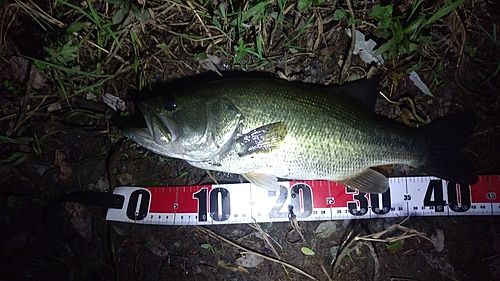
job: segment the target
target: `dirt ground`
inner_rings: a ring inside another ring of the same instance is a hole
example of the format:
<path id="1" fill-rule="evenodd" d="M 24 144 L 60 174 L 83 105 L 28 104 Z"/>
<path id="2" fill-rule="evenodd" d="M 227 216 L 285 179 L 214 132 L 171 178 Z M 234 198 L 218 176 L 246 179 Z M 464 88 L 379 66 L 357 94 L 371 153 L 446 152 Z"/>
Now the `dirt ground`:
<path id="1" fill-rule="evenodd" d="M 411 119 L 413 109 L 425 121 L 458 112 L 473 111 L 478 124 L 464 153 L 473 163 L 478 174 L 500 175 L 500 45 L 496 32 L 500 21 L 500 4 L 495 1 L 470 0 L 420 31 L 429 44 L 417 43 L 417 51 L 389 58 L 378 68 L 365 62 L 357 55 L 349 56 L 351 41 L 344 30 L 351 28 L 347 17 L 333 16 L 340 7 L 348 13 L 352 4 L 357 28 L 381 44 L 385 41 L 373 31 L 376 23 L 368 14 L 375 6 L 394 4 L 394 17 L 402 15 L 405 28 L 411 21 L 404 21 L 416 1 L 337 1 L 315 2 L 305 11 L 299 11 L 296 2 L 268 2 L 263 18 L 251 13 L 244 23 L 230 24 L 237 14 L 224 16 L 221 6 L 230 7 L 225 1 L 206 2 L 164 1 L 147 3 L 122 1 L 78 1 L 1 1 L 0 55 L 0 178 L 0 280 L 322 280 L 500 280 L 500 216 L 411 217 L 402 225 L 420 234 L 392 243 L 363 241 L 350 243 L 354 237 L 377 233 L 401 222 L 406 218 L 336 221 L 331 225 L 335 230 L 329 237 L 320 237 L 314 233 L 321 221 L 298 222 L 306 243 L 290 243 L 290 223 L 262 223 L 260 231 L 250 224 L 223 225 L 206 227 L 138 225 L 106 221 L 102 209 L 82 204 L 65 204 L 44 213 L 49 200 L 71 192 L 82 191 L 110 192 L 114 187 L 126 184 L 176 186 L 214 183 L 212 177 L 182 161 L 156 155 L 123 138 L 119 128 L 135 119 L 134 102 L 148 96 L 170 92 L 219 77 L 217 73 L 253 76 L 255 72 L 316 84 L 335 84 L 349 77 L 362 76 L 373 68 L 385 76 L 382 91 L 392 102 L 380 97 L 374 112 L 399 122 Z M 418 64 L 418 74 L 436 97 L 425 95 L 414 86 L 404 71 Z M 274 258 L 243 269 L 237 267 L 237 259 L 253 252 Z M 445 1 L 423 4 L 417 12 L 430 18 Z M 239 182 L 239 176 L 213 172 L 213 178 L 222 183 Z M 398 165 L 391 176 L 417 175 L 419 171 Z M 429 237 L 444 233 L 444 247 L 440 250 L 422 235 Z M 119 98 L 116 111 L 102 100 L 105 93 Z M 245 11 L 259 2 L 242 1 L 234 4 Z M 311 257 L 300 252 L 305 244 L 315 252 Z M 285 262 L 304 273 L 279 264 L 276 254 Z M 335 262 L 345 247 L 353 250 Z M 261 233 L 267 233 L 275 242 L 267 243 Z M 402 235 L 404 231 L 395 229 L 388 237 Z M 243 250 L 222 240 L 227 239 L 247 249 Z M 254 38 L 265 38 L 260 48 Z"/>

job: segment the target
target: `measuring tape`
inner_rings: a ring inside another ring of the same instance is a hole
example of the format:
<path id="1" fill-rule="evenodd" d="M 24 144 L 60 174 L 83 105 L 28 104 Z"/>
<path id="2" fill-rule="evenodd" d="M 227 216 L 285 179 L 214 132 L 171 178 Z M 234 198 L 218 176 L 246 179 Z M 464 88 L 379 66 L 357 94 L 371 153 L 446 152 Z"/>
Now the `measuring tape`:
<path id="1" fill-rule="evenodd" d="M 165 225 L 202 225 L 289 221 L 289 216 L 294 215 L 300 221 L 311 221 L 357 219 L 417 216 L 452 216 L 475 215 L 485 216 L 500 215 L 500 175 L 479 176 L 479 182 L 471 186 L 464 186 L 433 177 L 411 177 L 389 178 L 390 188 L 384 194 L 365 194 L 335 182 L 325 181 L 290 181 L 280 182 L 280 191 L 269 191 L 249 183 L 167 187 L 138 187 L 124 186 L 115 188 L 114 196 L 123 196 L 123 205 L 119 208 L 108 209 L 106 220 L 142 224 Z"/>

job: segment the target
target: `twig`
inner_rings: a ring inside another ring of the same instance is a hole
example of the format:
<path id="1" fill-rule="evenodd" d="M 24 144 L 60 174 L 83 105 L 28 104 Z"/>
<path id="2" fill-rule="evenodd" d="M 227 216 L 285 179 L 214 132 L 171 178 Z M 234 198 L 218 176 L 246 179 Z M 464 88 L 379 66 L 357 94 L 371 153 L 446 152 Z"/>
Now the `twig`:
<path id="1" fill-rule="evenodd" d="M 287 234 L 287 236 L 294 232 L 297 232 L 299 235 L 301 239 L 301 243 L 306 242 L 306 240 L 303 235 L 301 231 L 301 229 L 299 225 L 295 215 L 292 213 L 293 214 L 289 215 L 289 221 L 292 228 L 291 229 Z M 292 242 L 287 240 L 287 242 L 294 243 L 298 242 L 299 241 L 294 241 Z"/>
<path id="2" fill-rule="evenodd" d="M 356 33 L 355 20 L 351 25 L 351 45 L 348 53 L 346 58 L 344 62 L 344 64 L 339 81 L 339 84 L 342 85 L 346 79 L 348 69 L 349 69 L 351 63 L 352 55 L 353 52 L 355 47 L 356 37 Z M 352 5 L 351 0 L 347 0 L 348 9 L 352 19 L 356 18 L 355 17 L 354 11 Z"/>
<path id="3" fill-rule="evenodd" d="M 378 257 L 372 244 L 368 242 L 363 242 L 363 245 L 367 246 L 369 248 L 374 264 L 374 268 L 373 279 L 371 280 L 379 280 L 380 274 L 380 263 Z"/>
<path id="4" fill-rule="evenodd" d="M 255 255 L 273 262 L 280 264 L 289 268 L 307 277 L 312 280 L 318 280 L 318 279 L 306 272 L 295 266 L 283 261 L 264 255 L 244 247 L 236 243 L 235 243 L 228 239 L 217 234 L 209 229 L 197 226 L 195 226 L 196 229 L 201 232 L 223 241 L 237 248 L 246 252 L 249 252 Z"/>
<path id="5" fill-rule="evenodd" d="M 327 277 L 329 281 L 333 281 L 333 280 L 329 275 L 326 269 L 322 263 L 321 266 L 321 267 L 324 273 Z"/>
<path id="6" fill-rule="evenodd" d="M 456 15 L 461 26 L 462 32 L 462 41 L 460 45 L 459 55 L 457 60 L 456 69 L 454 72 L 454 76 L 456 84 L 463 90 L 469 93 L 472 93 L 472 91 L 463 86 L 459 78 L 463 55 L 467 37 L 467 30 L 462 18 L 457 7 L 454 11 Z"/>
<path id="7" fill-rule="evenodd" d="M 208 35 L 208 37 L 212 37 L 212 36 L 209 30 L 202 19 L 201 18 L 191 2 L 192 1 L 187 1 L 187 3 L 190 7 L 191 9 L 194 13 L 201 24 L 203 28 L 204 28 Z"/>
<path id="8" fill-rule="evenodd" d="M 473 134 L 471 136 L 472 138 L 489 132 L 500 128 L 500 125 L 496 125 L 498 126 L 494 126 L 481 131 Z"/>

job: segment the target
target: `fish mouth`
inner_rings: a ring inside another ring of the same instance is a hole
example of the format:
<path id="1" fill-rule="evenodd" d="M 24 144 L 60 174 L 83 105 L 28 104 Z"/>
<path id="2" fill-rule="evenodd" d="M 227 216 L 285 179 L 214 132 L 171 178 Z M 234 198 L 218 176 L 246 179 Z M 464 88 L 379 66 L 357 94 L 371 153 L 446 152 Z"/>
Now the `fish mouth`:
<path id="1" fill-rule="evenodd" d="M 177 123 L 174 119 L 156 112 L 149 108 L 147 104 L 142 103 L 138 105 L 138 106 L 144 116 L 148 131 L 153 141 L 158 145 L 165 145 L 170 143 L 176 140 L 179 136 L 179 131 Z"/>

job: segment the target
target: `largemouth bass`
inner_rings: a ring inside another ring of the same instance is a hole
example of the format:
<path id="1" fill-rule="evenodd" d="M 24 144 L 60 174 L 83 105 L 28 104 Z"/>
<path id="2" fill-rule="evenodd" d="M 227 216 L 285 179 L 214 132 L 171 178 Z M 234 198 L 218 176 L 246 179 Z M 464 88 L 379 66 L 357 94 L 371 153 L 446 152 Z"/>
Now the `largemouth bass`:
<path id="1" fill-rule="evenodd" d="M 473 118 L 467 114 L 447 116 L 421 128 L 412 128 L 375 116 L 358 97 L 376 97 L 379 79 L 367 79 L 339 86 L 319 87 L 277 79 L 229 79 L 213 82 L 182 91 L 178 93 L 142 102 L 138 105 L 144 116 L 148 128 L 125 128 L 124 134 L 145 148 L 162 155 L 185 160 L 193 166 L 204 169 L 240 174 L 255 185 L 273 190 L 278 189 L 277 178 L 301 180 L 329 180 L 338 182 L 367 193 L 382 193 L 388 189 L 388 178 L 371 168 L 391 164 L 406 164 L 420 168 L 426 173 L 464 184 L 471 184 L 477 181 L 470 165 L 459 151 L 466 143 L 475 126 Z"/>

